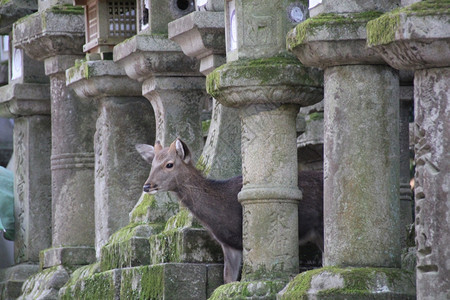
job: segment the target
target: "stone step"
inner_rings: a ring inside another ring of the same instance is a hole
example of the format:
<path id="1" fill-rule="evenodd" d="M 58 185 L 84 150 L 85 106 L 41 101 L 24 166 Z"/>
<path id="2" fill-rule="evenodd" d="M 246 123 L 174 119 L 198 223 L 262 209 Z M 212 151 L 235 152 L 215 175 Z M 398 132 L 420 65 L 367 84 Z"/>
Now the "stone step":
<path id="1" fill-rule="evenodd" d="M 207 299 L 217 287 L 223 283 L 222 277 L 223 265 L 219 264 L 189 264 L 167 263 L 168 264 L 151 265 L 111 270 L 99 273 L 93 273 L 87 276 L 80 275 L 84 272 L 78 273 L 78 278 L 71 279 L 60 291 L 59 297 L 63 300 L 67 299 L 163 299 L 168 300 L 183 299 L 187 300 L 191 299 L 200 300 Z"/>
<path id="2" fill-rule="evenodd" d="M 164 224 L 157 223 L 153 224 L 130 223 L 130 224 L 122 228 L 112 235 L 106 245 L 101 248 L 101 270 L 104 271 L 121 268 L 150 264 L 150 258 L 149 237 L 163 230 Z"/>
<path id="3" fill-rule="evenodd" d="M 198 263 L 219 263 L 223 262 L 223 254 L 220 245 L 211 236 L 195 219 L 190 212 L 182 208 L 178 214 L 169 219 L 164 230 L 160 233 L 150 237 L 150 260 L 151 264 L 157 264 L 169 262 Z"/>

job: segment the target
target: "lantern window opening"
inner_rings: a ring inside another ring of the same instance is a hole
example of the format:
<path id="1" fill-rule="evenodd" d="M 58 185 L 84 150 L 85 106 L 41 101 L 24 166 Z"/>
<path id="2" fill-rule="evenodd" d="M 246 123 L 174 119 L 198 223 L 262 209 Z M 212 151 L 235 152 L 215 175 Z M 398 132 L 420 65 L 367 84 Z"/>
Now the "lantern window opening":
<path id="1" fill-rule="evenodd" d="M 108 1 L 109 21 L 109 36 L 114 37 L 129 37 L 135 34 L 136 31 L 135 16 L 136 15 L 134 2 L 128 1 Z"/>
<path id="2" fill-rule="evenodd" d="M 149 27 L 149 17 L 150 5 L 149 0 L 139 0 L 140 2 L 140 9 L 139 14 L 140 12 L 139 20 L 139 24 L 140 30 L 143 30 Z"/>

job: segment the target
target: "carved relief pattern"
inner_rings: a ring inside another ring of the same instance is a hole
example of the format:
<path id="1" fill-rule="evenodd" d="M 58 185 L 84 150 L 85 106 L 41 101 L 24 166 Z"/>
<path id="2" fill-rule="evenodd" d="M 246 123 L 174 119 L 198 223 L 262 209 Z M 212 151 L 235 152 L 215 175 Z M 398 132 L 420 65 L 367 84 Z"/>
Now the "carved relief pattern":
<path id="1" fill-rule="evenodd" d="M 273 11 L 276 11 L 276 3 L 279 1 L 262 0 L 260 1 L 243 2 L 243 10 L 247 16 L 243 21 L 243 25 L 244 29 L 243 40 L 245 46 L 253 46 L 264 45 L 264 47 L 277 44 L 277 31 L 280 25 L 279 18 L 273 15 Z"/>
<path id="2" fill-rule="evenodd" d="M 445 96 L 445 92 L 437 96 L 434 92 L 449 90 L 445 78 L 449 75 L 442 71 L 425 71 L 416 71 L 415 80 L 415 156 L 416 164 L 415 185 L 416 217 L 415 221 L 417 252 L 417 262 L 418 276 L 425 273 L 445 272 L 442 268 L 446 268 L 444 259 L 447 246 L 443 246 L 446 242 L 445 232 L 448 232 L 448 222 L 446 218 L 448 207 L 445 203 L 449 193 L 444 188 L 448 179 L 448 173 L 445 169 L 448 165 L 448 149 L 444 149 L 448 142 L 448 123 L 449 117 L 448 100 Z"/>
<path id="3" fill-rule="evenodd" d="M 25 174 L 27 166 L 26 163 L 27 159 L 26 158 L 27 152 L 25 148 L 26 134 L 24 126 L 20 126 L 24 123 L 18 122 L 16 119 L 14 133 L 15 133 L 14 140 L 15 145 L 14 149 L 15 155 L 15 217 L 15 262 L 21 262 L 27 259 L 26 255 L 28 246 L 26 242 L 27 236 L 26 227 L 25 229 L 26 221 L 25 201 L 26 193 L 26 181 Z"/>

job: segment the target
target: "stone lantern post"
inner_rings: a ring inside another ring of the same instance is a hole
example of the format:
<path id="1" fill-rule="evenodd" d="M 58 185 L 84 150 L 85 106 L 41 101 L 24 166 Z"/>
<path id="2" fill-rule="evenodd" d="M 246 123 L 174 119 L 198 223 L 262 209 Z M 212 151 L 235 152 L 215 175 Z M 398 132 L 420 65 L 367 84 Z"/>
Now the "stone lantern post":
<path id="1" fill-rule="evenodd" d="M 298 252 L 297 209 L 301 194 L 297 186 L 297 172 L 296 117 L 300 107 L 314 104 L 322 99 L 322 74 L 317 70 L 306 68 L 285 51 L 285 35 L 290 28 L 306 19 L 307 9 L 303 3 L 288 1 L 246 1 L 234 0 L 225 2 L 225 9 L 227 53 L 227 63 L 207 76 L 207 91 L 223 105 L 239 108 L 242 136 L 241 141 L 243 188 L 237 197 L 243 206 L 243 258 L 242 283 L 233 283 L 216 290 L 215 295 L 219 297 L 227 297 L 248 291 L 253 295 L 271 297 L 283 287 L 286 279 L 291 275 L 298 273 L 299 265 Z"/>
<path id="2" fill-rule="evenodd" d="M 68 270 L 63 266 L 88 264 L 95 261 L 94 241 L 95 237 L 94 214 L 94 163 L 93 142 L 94 128 L 97 111 L 91 103 L 81 101 L 71 89 L 66 87 L 65 70 L 74 64 L 75 60 L 82 57 L 82 48 L 84 37 L 83 9 L 62 1 L 40 1 L 38 12 L 20 20 L 13 25 L 13 46 L 23 49 L 32 58 L 44 62 L 46 75 L 50 77 L 51 119 L 52 142 L 51 155 L 52 197 L 52 248 L 46 250 L 41 253 L 41 265 L 45 270 L 30 278 L 25 285 L 24 290 L 28 297 L 36 297 L 27 293 L 38 293 L 54 298 L 59 288 L 68 278 Z"/>
<path id="3" fill-rule="evenodd" d="M 9 299 L 17 298 L 20 294 L 22 285 L 26 278 L 39 271 L 39 251 L 50 247 L 52 239 L 51 232 L 51 184 L 50 156 L 51 148 L 50 93 L 48 78 L 44 73 L 44 63 L 33 60 L 21 49 L 10 46 L 8 39 L 4 39 L 5 46 L 2 51 L 9 48 L 9 62 L 5 65 L 7 70 L 6 75 L 7 85 L 0 87 L 0 117 L 14 119 L 13 139 L 14 159 L 14 173 L 15 177 L 14 186 L 15 231 L 14 248 L 14 265 L 0 270 L 0 298 Z M 9 34 L 12 29 L 12 23 L 17 19 L 37 9 L 37 5 L 30 4 L 23 6 L 14 1 L 0 5 L 0 32 Z"/>
<path id="4" fill-rule="evenodd" d="M 381 297 L 398 293 L 405 299 L 414 298 L 411 274 L 400 269 L 400 212 L 399 189 L 399 85 L 398 72 L 386 65 L 381 57 L 366 47 L 366 25 L 368 21 L 381 15 L 381 11 L 388 11 L 398 6 L 400 1 L 366 1 L 362 4 L 353 0 L 333 1 L 325 0 L 309 11 L 314 17 L 299 25 L 288 35 L 288 47 L 304 65 L 320 67 L 324 69 L 324 211 L 325 252 L 323 261 L 324 269 L 301 274 L 283 293 L 281 299 L 293 297 L 302 293 L 320 298 L 320 293 L 333 293 L 337 295 L 346 295 L 348 291 L 355 288 L 347 278 L 359 276 L 357 280 L 369 288 L 361 292 L 361 299 L 377 294 Z M 374 278 L 396 278 L 387 284 L 385 280 L 374 281 Z M 304 281 L 308 282 L 302 289 L 297 286 Z M 383 291 L 378 291 L 384 286 L 388 287 Z M 316 15 L 319 10 L 322 14 Z"/>
<path id="5" fill-rule="evenodd" d="M 450 244 L 449 204 L 450 152 L 448 151 L 450 143 L 449 109 L 450 89 L 450 31 L 448 25 L 450 18 L 448 2 L 420 1 L 408 1 L 408 3 L 417 2 L 394 12 L 388 13 L 370 22 L 367 27 L 368 46 L 377 52 L 393 67 L 404 70 L 414 70 L 414 130 L 416 170 L 415 177 L 415 221 L 417 256 L 416 276 L 417 280 L 417 299 L 444 299 L 450 296 L 450 267 L 448 262 L 450 257 Z"/>

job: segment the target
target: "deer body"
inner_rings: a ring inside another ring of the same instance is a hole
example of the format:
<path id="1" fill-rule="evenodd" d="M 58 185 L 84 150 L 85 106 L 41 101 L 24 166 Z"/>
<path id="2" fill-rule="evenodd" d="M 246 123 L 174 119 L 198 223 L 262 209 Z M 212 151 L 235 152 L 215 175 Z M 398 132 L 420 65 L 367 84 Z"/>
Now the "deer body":
<path id="1" fill-rule="evenodd" d="M 150 175 L 144 186 L 144 192 L 155 193 L 159 191 L 174 191 L 179 199 L 192 213 L 221 245 L 224 255 L 224 279 L 225 283 L 238 280 L 242 254 L 242 208 L 237 196 L 242 188 L 242 177 L 240 176 L 221 181 L 206 179 L 194 166 L 191 161 L 189 148 L 178 138 L 170 147 L 164 148 L 157 142 L 155 147 L 147 145 L 136 145 L 136 148 L 143 158 L 152 165 Z M 303 193 L 303 198 L 299 206 L 299 245 L 308 242 L 314 242 L 323 252 L 323 181 L 321 172 L 299 172 L 299 187 Z"/>

